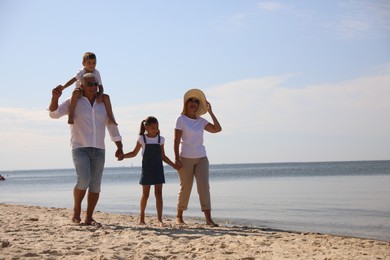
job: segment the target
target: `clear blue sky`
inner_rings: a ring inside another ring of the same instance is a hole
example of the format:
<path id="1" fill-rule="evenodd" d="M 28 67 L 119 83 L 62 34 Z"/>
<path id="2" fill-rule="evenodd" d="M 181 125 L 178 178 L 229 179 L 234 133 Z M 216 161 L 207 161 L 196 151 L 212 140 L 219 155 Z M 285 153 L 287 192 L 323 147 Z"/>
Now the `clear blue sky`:
<path id="1" fill-rule="evenodd" d="M 175 120 L 181 111 L 183 94 L 190 88 L 199 88 L 204 91 L 223 127 L 220 134 L 205 134 L 205 143 L 211 163 L 245 163 L 358 160 L 389 160 L 390 154 L 390 2 L 377 0 L 283 1 L 203 1 L 98 1 L 0 0 L 0 170 L 67 168 L 73 167 L 69 145 L 69 128 L 65 119 L 51 120 L 47 111 L 52 88 L 69 80 L 81 67 L 81 58 L 85 51 L 95 52 L 106 93 L 110 94 L 126 151 L 134 149 L 140 121 L 150 114 L 159 118 L 162 135 L 166 137 L 166 154 L 173 158 L 173 132 Z M 140 165 L 141 156 L 118 163 L 114 157 L 114 144 L 107 138 L 107 166 L 119 166 Z M 70 95 L 72 87 L 64 92 L 64 98 Z"/>

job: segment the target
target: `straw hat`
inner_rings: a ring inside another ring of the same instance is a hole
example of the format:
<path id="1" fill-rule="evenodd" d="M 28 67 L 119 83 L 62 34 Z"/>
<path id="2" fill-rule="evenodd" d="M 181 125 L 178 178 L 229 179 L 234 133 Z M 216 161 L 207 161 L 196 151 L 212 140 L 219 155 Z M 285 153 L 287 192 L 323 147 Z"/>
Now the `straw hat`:
<path id="1" fill-rule="evenodd" d="M 206 99 L 205 95 L 201 90 L 197 89 L 191 89 L 186 92 L 184 96 L 184 102 L 182 114 L 185 114 L 186 112 L 186 103 L 190 98 L 194 98 L 198 100 L 199 100 L 199 104 L 198 109 L 196 113 L 196 117 L 197 115 L 198 117 L 204 114 L 208 111 Z"/>

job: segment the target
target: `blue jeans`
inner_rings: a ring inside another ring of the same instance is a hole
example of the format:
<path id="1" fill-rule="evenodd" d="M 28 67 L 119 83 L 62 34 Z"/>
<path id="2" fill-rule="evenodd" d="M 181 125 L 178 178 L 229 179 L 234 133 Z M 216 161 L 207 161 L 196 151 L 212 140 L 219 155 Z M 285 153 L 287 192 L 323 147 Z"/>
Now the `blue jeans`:
<path id="1" fill-rule="evenodd" d="M 103 172 L 105 160 L 105 150 L 91 147 L 84 147 L 82 148 L 77 148 L 72 150 L 72 155 L 75 168 L 77 176 L 77 182 L 75 188 L 81 190 L 85 190 L 89 189 L 89 192 L 99 193 L 101 189 L 101 183 Z"/>

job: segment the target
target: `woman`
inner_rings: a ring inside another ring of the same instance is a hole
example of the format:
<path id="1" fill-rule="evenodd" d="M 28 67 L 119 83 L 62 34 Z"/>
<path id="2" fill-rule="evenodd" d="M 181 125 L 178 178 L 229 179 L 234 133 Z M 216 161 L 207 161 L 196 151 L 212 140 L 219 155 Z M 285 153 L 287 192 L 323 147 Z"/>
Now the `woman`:
<path id="1" fill-rule="evenodd" d="M 190 196 L 193 184 L 194 177 L 196 178 L 197 188 L 202 211 L 204 212 L 206 220 L 206 224 L 213 227 L 218 226 L 211 218 L 211 203 L 209 185 L 209 164 L 205 148 L 203 144 L 203 136 L 204 130 L 211 133 L 216 133 L 222 130 L 221 126 L 212 111 L 211 104 L 207 101 L 203 92 L 198 89 L 191 89 L 185 93 L 183 110 L 181 114 L 177 119 L 175 128 L 174 149 L 176 164 L 179 168 L 178 172 L 180 180 L 180 187 L 177 204 L 177 212 L 176 223 L 180 225 L 185 224 L 183 217 L 183 211 L 187 209 Z M 200 116 L 207 112 L 211 116 L 213 123 L 209 122 Z M 180 151 L 178 150 L 181 142 Z"/>

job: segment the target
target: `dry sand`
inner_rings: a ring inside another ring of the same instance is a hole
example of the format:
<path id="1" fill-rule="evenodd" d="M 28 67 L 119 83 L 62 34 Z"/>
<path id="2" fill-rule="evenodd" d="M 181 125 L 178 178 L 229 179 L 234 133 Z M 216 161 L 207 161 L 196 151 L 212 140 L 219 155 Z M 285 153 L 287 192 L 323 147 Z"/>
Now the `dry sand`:
<path id="1" fill-rule="evenodd" d="M 197 223 L 193 221 L 185 226 L 176 226 L 173 219 L 164 219 L 166 226 L 162 228 L 158 227 L 155 217 L 148 217 L 146 226 L 138 226 L 138 216 L 111 214 L 99 212 L 95 213 L 95 219 L 103 224 L 101 228 L 82 224 L 75 224 L 70 221 L 71 209 L 0 204 L 0 215 L 1 219 L 0 234 L 0 259 L 174 259 L 194 258 L 199 259 L 371 259 L 390 259 L 390 242 L 311 233 L 301 233 L 269 230 L 256 228 L 219 226 L 215 228 L 207 227 L 202 223 Z"/>

